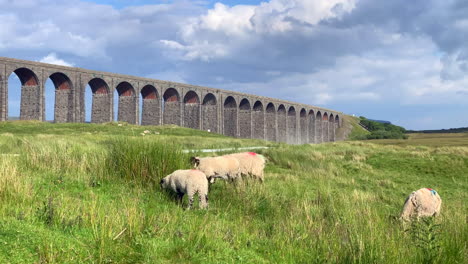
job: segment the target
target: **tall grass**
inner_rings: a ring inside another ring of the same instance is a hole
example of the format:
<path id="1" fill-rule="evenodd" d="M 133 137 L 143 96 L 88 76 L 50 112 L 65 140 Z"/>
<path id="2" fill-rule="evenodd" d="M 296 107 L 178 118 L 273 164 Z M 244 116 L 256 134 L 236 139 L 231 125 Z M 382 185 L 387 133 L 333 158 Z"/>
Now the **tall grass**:
<path id="1" fill-rule="evenodd" d="M 105 144 L 109 151 L 106 164 L 109 175 L 115 175 L 131 181 L 146 184 L 153 184 L 159 182 L 160 179 L 178 169 L 182 169 L 189 168 L 189 155 L 184 153 L 181 146 L 174 143 L 170 143 L 162 141 L 156 141 L 149 139 L 132 139 L 124 137 L 108 141 Z"/>
<path id="2" fill-rule="evenodd" d="M 364 142 L 345 142 L 316 145 L 290 146 L 285 145 L 261 151 L 268 159 L 264 184 L 251 181 L 236 186 L 220 180 L 210 188 L 210 208 L 206 210 L 185 210 L 155 184 L 158 180 L 176 169 L 188 168 L 188 154 L 182 153 L 183 144 L 174 140 L 168 142 L 156 137 L 113 136 L 109 135 L 97 137 L 40 134 L 35 136 L 12 136 L 6 140 L 0 138 L 3 150 L 20 156 L 0 155 L 0 263 L 358 263 L 466 263 L 468 234 L 467 220 L 468 152 L 466 147 L 443 147 L 383 146 Z M 441 217 L 431 224 L 408 228 L 396 220 L 406 197 L 410 192 L 422 187 L 431 187 L 438 191 L 443 200 Z"/>

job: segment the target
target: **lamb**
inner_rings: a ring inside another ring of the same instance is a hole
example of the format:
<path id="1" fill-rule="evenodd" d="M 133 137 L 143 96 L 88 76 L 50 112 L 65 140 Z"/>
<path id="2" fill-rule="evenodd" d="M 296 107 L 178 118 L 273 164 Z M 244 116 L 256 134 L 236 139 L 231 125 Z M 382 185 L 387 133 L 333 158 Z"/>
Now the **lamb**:
<path id="1" fill-rule="evenodd" d="M 415 217 L 417 218 L 421 217 L 432 216 L 436 216 L 440 214 L 441 202 L 441 198 L 435 190 L 428 188 L 423 188 L 416 191 L 412 192 L 406 200 L 401 214 L 400 219 L 408 221 Z"/>
<path id="2" fill-rule="evenodd" d="M 249 175 L 260 180 L 263 183 L 264 179 L 265 158 L 261 155 L 253 152 L 244 152 L 240 153 L 229 154 L 222 157 L 232 157 L 236 158 L 239 162 L 240 168 L 240 172 L 242 175 L 249 176 Z"/>
<path id="3" fill-rule="evenodd" d="M 206 157 L 205 158 L 195 157 L 191 158 L 195 168 L 203 172 L 209 180 L 210 183 L 214 183 L 215 178 L 221 178 L 225 180 L 235 180 L 240 177 L 240 166 L 239 162 L 236 158 L 230 157 L 224 157 Z"/>
<path id="4" fill-rule="evenodd" d="M 166 189 L 170 189 L 177 193 L 179 203 L 181 203 L 184 195 L 187 194 L 189 200 L 188 209 L 192 208 L 194 194 L 198 193 L 200 203 L 199 206 L 202 210 L 203 209 L 208 207 L 208 181 L 206 175 L 201 171 L 192 169 L 194 170 L 177 170 L 172 173 L 164 178 L 160 182 L 161 188 Z"/>

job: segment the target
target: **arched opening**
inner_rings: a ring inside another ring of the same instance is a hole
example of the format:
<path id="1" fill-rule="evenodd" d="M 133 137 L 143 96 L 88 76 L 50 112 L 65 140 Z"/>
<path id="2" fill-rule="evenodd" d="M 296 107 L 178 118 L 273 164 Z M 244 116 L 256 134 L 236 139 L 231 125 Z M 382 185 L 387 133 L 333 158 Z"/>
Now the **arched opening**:
<path id="1" fill-rule="evenodd" d="M 118 111 L 117 121 L 127 122 L 130 124 L 136 124 L 137 119 L 136 106 L 136 101 L 135 90 L 131 84 L 127 82 L 122 82 L 116 86 L 116 90 L 118 97 L 118 108 L 117 113 Z"/>
<path id="2" fill-rule="evenodd" d="M 194 91 L 191 91 L 187 92 L 184 98 L 184 126 L 190 128 L 196 129 L 200 129 L 200 101 L 198 96 Z"/>
<path id="3" fill-rule="evenodd" d="M 326 113 L 324 113 L 322 119 L 322 141 L 324 142 L 328 142 L 329 140 L 329 133 L 328 118 L 328 114 Z"/>
<path id="4" fill-rule="evenodd" d="M 315 118 L 315 114 L 313 110 L 310 110 L 309 113 L 308 133 L 309 141 L 307 142 L 311 143 L 315 143 L 316 141 L 315 137 L 316 135 L 315 131 L 316 131 L 315 127 L 316 125 Z"/>
<path id="5" fill-rule="evenodd" d="M 164 103 L 163 108 L 163 124 L 172 124 L 179 125 L 179 127 L 181 122 L 180 103 L 180 99 L 179 94 L 177 90 L 173 88 L 168 88 L 165 92 L 163 96 Z"/>
<path id="6" fill-rule="evenodd" d="M 322 135 L 323 132 L 322 127 L 322 115 L 320 111 L 318 111 L 316 117 L 315 129 L 316 133 L 315 142 L 317 143 L 321 143 L 323 142 Z"/>
<path id="7" fill-rule="evenodd" d="M 300 134 L 301 144 L 307 144 L 308 142 L 308 133 L 307 118 L 307 114 L 305 109 L 303 107 L 300 112 Z"/>
<path id="8" fill-rule="evenodd" d="M 215 133 L 218 133 L 218 109 L 216 97 L 213 94 L 209 93 L 204 97 L 202 105 L 203 125 L 203 130 L 208 131 Z"/>
<path id="9" fill-rule="evenodd" d="M 150 85 L 145 85 L 141 90 L 141 125 L 160 125 L 160 103 L 159 96 L 157 90 L 154 86 Z"/>
<path id="10" fill-rule="evenodd" d="M 111 97 L 109 88 L 106 82 L 102 79 L 98 78 L 93 78 L 88 84 L 91 91 L 91 108 L 90 112 L 86 111 L 90 108 L 86 107 L 85 112 L 86 117 L 90 114 L 89 118 L 90 118 L 91 123 L 101 123 L 108 122 L 112 121 L 111 105 L 111 101 L 112 97 Z M 88 102 L 88 99 L 85 100 Z"/>
<path id="11" fill-rule="evenodd" d="M 252 125 L 253 133 L 253 138 L 260 139 L 264 139 L 265 137 L 265 120 L 263 104 L 260 101 L 256 101 L 253 107 L 252 117 L 253 119 Z"/>
<path id="12" fill-rule="evenodd" d="M 237 137 L 237 125 L 238 121 L 237 110 L 237 105 L 235 100 L 232 96 L 228 96 L 230 97 L 227 97 L 224 103 L 223 118 L 224 116 L 224 135 L 233 137 Z"/>
<path id="13" fill-rule="evenodd" d="M 250 103 L 247 99 L 243 99 L 240 103 L 239 108 L 239 129 L 240 137 L 243 138 L 251 138 L 252 136 L 251 112 L 251 107 Z"/>
<path id="14" fill-rule="evenodd" d="M 278 128 L 277 136 L 277 140 L 280 142 L 286 142 L 287 140 L 287 130 L 286 119 L 287 119 L 286 115 L 286 111 L 285 106 L 281 104 L 278 108 L 277 117 L 277 130 Z"/>
<path id="15" fill-rule="evenodd" d="M 287 118 L 288 130 L 287 128 L 288 137 L 287 141 L 289 144 L 293 144 L 297 143 L 297 130 L 296 115 L 296 111 L 294 107 L 292 106 L 291 106 L 288 111 L 288 120 Z"/>
<path id="16" fill-rule="evenodd" d="M 43 112 L 41 108 L 41 100 L 42 96 L 38 79 L 36 75 L 32 70 L 25 68 L 19 68 L 14 71 L 14 74 L 11 74 L 8 80 L 8 98 L 7 102 L 8 106 L 7 119 L 17 119 L 18 117 L 22 120 L 43 120 Z M 14 88 L 20 86 L 20 89 Z"/>
<path id="17" fill-rule="evenodd" d="M 45 120 L 49 121 L 53 121 L 58 123 L 73 122 L 73 103 L 72 84 L 70 79 L 63 73 L 58 72 L 49 76 L 49 77 L 45 84 Z"/>
<path id="18" fill-rule="evenodd" d="M 333 114 L 330 114 L 329 120 L 328 125 L 329 123 L 329 137 L 328 137 L 330 142 L 334 142 L 335 140 L 335 125 L 334 118 Z"/>
<path id="19" fill-rule="evenodd" d="M 273 103 L 269 103 L 266 108 L 265 123 L 266 136 L 266 140 L 272 141 L 276 141 L 276 112 L 275 107 Z"/>

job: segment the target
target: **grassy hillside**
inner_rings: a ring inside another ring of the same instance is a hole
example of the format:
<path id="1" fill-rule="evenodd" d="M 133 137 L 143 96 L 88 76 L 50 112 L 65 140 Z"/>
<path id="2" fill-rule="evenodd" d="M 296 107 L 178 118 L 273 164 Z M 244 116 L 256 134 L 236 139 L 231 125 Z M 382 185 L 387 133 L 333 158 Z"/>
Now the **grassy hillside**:
<path id="1" fill-rule="evenodd" d="M 371 133 L 359 125 L 360 120 L 358 117 L 348 116 L 344 115 L 346 116 L 343 116 L 343 126 L 339 129 L 337 130 L 337 134 L 336 138 L 341 140 L 352 139 L 350 140 L 355 140 L 365 138 L 367 138 L 365 137 Z"/>
<path id="2" fill-rule="evenodd" d="M 146 127 L 107 125 L 66 124 L 60 125 L 24 122 L 0 123 L 0 263 L 466 263 L 468 234 L 467 216 L 468 164 L 468 147 L 446 147 L 381 145 L 356 141 L 313 145 L 291 146 L 261 141 L 226 138 L 219 135 L 173 127 L 150 127 L 151 135 L 139 135 Z M 173 197 L 159 188 L 158 180 L 176 168 L 189 168 L 189 154 L 183 154 L 182 149 L 192 148 L 241 146 L 266 145 L 273 147 L 262 151 L 268 160 L 264 185 L 248 180 L 236 186 L 219 181 L 210 190 L 210 208 L 206 211 L 196 210 L 186 211 L 175 203 Z M 404 227 L 396 220 L 407 194 L 422 187 L 436 188 L 443 200 L 443 214 L 437 221 Z"/>

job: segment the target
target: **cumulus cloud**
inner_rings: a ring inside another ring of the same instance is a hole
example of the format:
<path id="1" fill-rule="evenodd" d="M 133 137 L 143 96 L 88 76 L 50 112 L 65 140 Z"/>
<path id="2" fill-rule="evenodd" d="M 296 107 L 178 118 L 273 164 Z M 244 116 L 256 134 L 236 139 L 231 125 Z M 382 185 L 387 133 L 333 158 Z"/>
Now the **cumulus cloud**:
<path id="1" fill-rule="evenodd" d="M 44 57 L 40 60 L 38 61 L 40 62 L 52 64 L 58 65 L 71 67 L 75 65 L 71 63 L 69 63 L 61 59 L 59 59 L 55 53 L 51 53 Z"/>
<path id="2" fill-rule="evenodd" d="M 71 61 L 79 67 L 123 73 L 228 89 L 313 104 L 348 112 L 397 120 L 404 125 L 424 127 L 437 124 L 439 115 L 434 115 L 430 122 L 416 122 L 403 115 L 403 110 L 416 112 L 415 107 L 428 113 L 435 108 L 451 111 L 449 105 L 465 105 L 468 100 L 468 2 L 464 0 L 400 0 L 259 0 L 256 4 L 231 6 L 219 3 L 209 6 L 202 1 L 174 0 L 159 4 L 131 5 L 116 7 L 79 0 L 63 1 L 46 0 L 36 1 L 0 1 L 0 53 L 19 58 L 66 64 Z M 456 118 L 452 118 L 453 126 L 467 125 Z M 141 3 L 147 1 L 133 1 L 128 3 Z"/>

